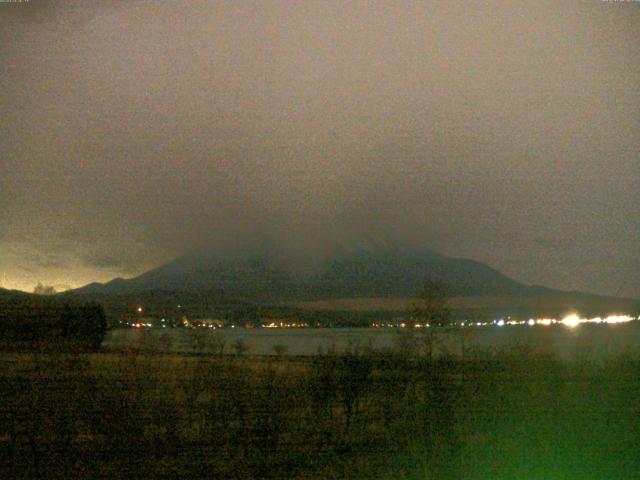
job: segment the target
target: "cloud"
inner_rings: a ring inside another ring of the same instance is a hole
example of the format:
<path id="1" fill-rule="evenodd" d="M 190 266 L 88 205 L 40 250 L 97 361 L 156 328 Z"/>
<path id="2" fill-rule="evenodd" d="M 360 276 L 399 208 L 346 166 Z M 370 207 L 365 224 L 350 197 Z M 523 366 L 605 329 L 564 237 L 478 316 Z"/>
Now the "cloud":
<path id="1" fill-rule="evenodd" d="M 82 261 L 84 265 L 100 270 L 106 270 L 114 272 L 119 272 L 126 275 L 130 275 L 140 270 L 141 267 L 147 266 L 149 262 L 121 252 L 107 251 L 95 251 L 85 253 L 82 257 Z"/>
<path id="2" fill-rule="evenodd" d="M 6 276 L 47 280 L 36 272 L 47 272 L 69 285 L 117 274 L 134 274 L 189 250 L 269 247 L 281 256 L 294 258 L 321 257 L 332 245 L 372 236 L 431 246 L 446 253 L 484 260 L 523 281 L 606 292 L 618 289 L 611 273 L 599 278 L 576 272 L 575 260 L 594 261 L 601 270 L 639 258 L 640 218 L 634 196 L 639 173 L 636 86 L 640 81 L 637 70 L 640 10 L 633 5 L 586 3 L 579 5 L 499 2 L 483 4 L 367 2 L 266 2 L 255 4 L 193 1 L 186 5 L 133 2 L 58 3 L 30 2 L 34 11 L 18 13 L 19 5 L 0 5 L 10 15 L 0 20 L 0 52 L 5 60 L 0 85 L 7 113 L 0 118 L 0 208 L 0 239 L 40 253 L 46 260 L 27 260 L 26 254 L 5 255 Z M 553 261 L 541 267 L 539 257 L 555 251 Z M 639 285 L 636 273 L 626 273 L 629 285 Z M 593 253 L 606 243 L 610 258 Z M 28 263 L 34 278 L 18 273 Z"/>

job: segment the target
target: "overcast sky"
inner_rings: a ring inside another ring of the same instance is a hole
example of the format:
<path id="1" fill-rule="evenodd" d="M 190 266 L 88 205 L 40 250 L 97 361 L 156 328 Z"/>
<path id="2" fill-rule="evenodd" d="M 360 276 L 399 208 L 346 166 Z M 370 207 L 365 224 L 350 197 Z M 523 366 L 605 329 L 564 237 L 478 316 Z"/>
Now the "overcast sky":
<path id="1" fill-rule="evenodd" d="M 137 274 L 193 248 L 220 248 L 241 238 L 263 238 L 295 258 L 318 256 L 335 243 L 370 237 L 400 241 L 482 261 L 523 282 L 607 294 L 640 295 L 640 2 L 573 1 L 491 2 L 222 1 L 138 2 L 130 1 L 0 3 L 0 287 L 30 290 L 39 281 L 62 288 Z"/>

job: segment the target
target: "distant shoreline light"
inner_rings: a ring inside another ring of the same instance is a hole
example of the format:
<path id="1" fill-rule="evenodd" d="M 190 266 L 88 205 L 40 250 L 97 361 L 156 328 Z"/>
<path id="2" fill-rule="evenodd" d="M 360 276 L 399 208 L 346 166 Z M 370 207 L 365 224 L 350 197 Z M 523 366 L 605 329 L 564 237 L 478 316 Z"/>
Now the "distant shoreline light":
<path id="1" fill-rule="evenodd" d="M 527 320 L 515 320 L 510 317 L 498 319 L 491 321 L 480 321 L 476 322 L 467 320 L 456 322 L 453 326 L 462 327 L 474 327 L 495 326 L 502 327 L 506 325 L 510 326 L 519 325 L 535 326 L 539 325 L 546 326 L 558 324 L 571 328 L 575 328 L 581 324 L 591 323 L 592 324 L 617 324 L 640 320 L 640 317 L 636 317 L 628 315 L 610 315 L 606 317 L 600 317 L 584 318 L 574 313 L 566 316 L 559 320 L 555 318 L 537 318 L 539 319 L 530 318 Z M 403 323 L 398 325 L 391 323 L 375 323 L 370 326 L 375 328 L 384 327 L 396 327 L 405 328 L 406 324 Z M 422 328 L 429 327 L 430 325 L 415 324 L 413 328 Z"/>
<path id="2" fill-rule="evenodd" d="M 569 314 L 561 319 L 549 318 L 543 318 L 535 319 L 531 318 L 527 320 L 507 320 L 501 319 L 490 322 L 483 322 L 471 323 L 471 325 L 482 326 L 494 325 L 498 326 L 511 325 L 526 325 L 530 326 L 539 325 L 547 326 L 555 324 L 560 324 L 570 328 L 574 328 L 581 324 L 589 323 L 602 324 L 617 324 L 640 320 L 640 317 L 635 317 L 628 315 L 610 315 L 606 317 L 601 317 L 583 318 L 576 314 Z"/>
<path id="3" fill-rule="evenodd" d="M 523 320 L 515 320 L 510 317 L 498 319 L 491 321 L 475 321 L 465 320 L 456 323 L 452 326 L 465 328 L 468 327 L 484 327 L 495 326 L 499 327 L 508 326 L 538 326 L 563 325 L 572 329 L 577 327 L 582 324 L 608 324 L 612 325 L 636 321 L 640 321 L 640 316 L 636 317 L 629 315 L 622 315 L 618 314 L 601 317 L 584 318 L 574 313 L 566 316 L 559 320 L 554 318 L 543 318 Z M 411 325 L 407 323 L 387 322 L 375 322 L 369 325 L 373 328 L 429 328 L 432 326 L 428 323 Z M 312 325 L 306 322 L 284 322 L 280 321 L 262 325 L 265 328 L 308 328 Z M 151 323 L 141 322 L 124 323 L 125 326 L 140 328 L 155 326 Z M 214 327 L 213 325 L 193 325 L 196 326 L 214 328 L 223 328 L 220 326 Z M 167 327 L 164 324 L 165 319 L 162 319 L 163 327 Z M 230 328 L 235 328 L 235 325 L 231 325 Z M 188 322 L 183 326 L 189 326 Z"/>

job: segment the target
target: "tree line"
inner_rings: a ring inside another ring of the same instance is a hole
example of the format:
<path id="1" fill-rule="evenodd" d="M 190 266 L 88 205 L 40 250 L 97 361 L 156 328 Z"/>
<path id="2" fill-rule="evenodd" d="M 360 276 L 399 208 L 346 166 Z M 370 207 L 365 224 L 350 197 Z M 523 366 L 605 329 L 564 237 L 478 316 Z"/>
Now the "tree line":
<path id="1" fill-rule="evenodd" d="M 67 300 L 63 301 L 49 297 L 29 295 L 22 295 L 4 299 L 0 303 L 0 340 L 4 348 L 29 349 L 35 347 L 60 348 L 72 347 L 86 349 L 98 349 L 107 331 L 107 322 L 103 306 L 93 302 L 80 303 Z"/>

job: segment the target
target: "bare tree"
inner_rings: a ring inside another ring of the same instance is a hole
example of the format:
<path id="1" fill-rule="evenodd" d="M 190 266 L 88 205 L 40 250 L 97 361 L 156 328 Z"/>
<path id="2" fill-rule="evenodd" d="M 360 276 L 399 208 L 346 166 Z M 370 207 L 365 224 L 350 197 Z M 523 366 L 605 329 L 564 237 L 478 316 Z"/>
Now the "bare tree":
<path id="1" fill-rule="evenodd" d="M 161 346 L 163 352 L 167 353 L 170 352 L 173 345 L 173 340 L 172 336 L 168 332 L 164 332 L 159 338 L 159 342 Z"/>
<path id="2" fill-rule="evenodd" d="M 288 350 L 288 346 L 284 344 L 277 344 L 273 346 L 274 353 L 275 353 L 277 357 L 281 357 L 285 355 L 286 354 Z"/>
<path id="3" fill-rule="evenodd" d="M 33 293 L 39 295 L 53 295 L 57 293 L 55 288 L 54 287 L 49 285 L 45 285 L 40 282 L 34 287 L 34 289 Z"/>
<path id="4" fill-rule="evenodd" d="M 444 283 L 433 280 L 426 282 L 413 308 L 413 318 L 423 324 L 427 324 L 431 326 L 449 326 L 453 319 L 452 312 L 449 304 L 450 294 L 449 289 Z"/>
<path id="5" fill-rule="evenodd" d="M 223 334 L 218 332 L 211 336 L 211 348 L 214 354 L 223 355 L 226 345 L 226 339 Z"/>
<path id="6" fill-rule="evenodd" d="M 207 336 L 208 332 L 203 328 L 195 328 L 190 331 L 189 338 L 191 348 L 194 353 L 202 353 L 205 349 L 207 341 Z"/>
<path id="7" fill-rule="evenodd" d="M 236 355 L 240 356 L 247 352 L 250 348 L 248 344 L 243 340 L 239 337 L 234 344 L 234 348 Z"/>
<path id="8" fill-rule="evenodd" d="M 429 280 L 424 286 L 417 300 L 414 305 L 411 318 L 407 326 L 413 330 L 418 324 L 420 327 L 420 334 L 416 335 L 417 347 L 418 349 L 422 349 L 429 359 L 433 359 L 434 350 L 438 342 L 435 327 L 443 327 L 450 326 L 453 321 L 453 315 L 449 303 L 450 296 L 449 289 L 444 283 L 433 280 Z"/>

